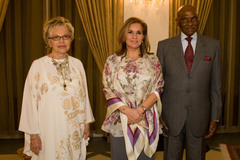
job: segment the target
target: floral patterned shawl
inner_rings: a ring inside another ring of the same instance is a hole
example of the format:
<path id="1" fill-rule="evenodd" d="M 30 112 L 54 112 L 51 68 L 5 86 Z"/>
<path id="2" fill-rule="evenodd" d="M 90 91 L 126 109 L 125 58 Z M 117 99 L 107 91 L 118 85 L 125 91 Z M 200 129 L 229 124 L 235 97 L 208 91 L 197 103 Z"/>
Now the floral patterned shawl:
<path id="1" fill-rule="evenodd" d="M 106 118 L 102 126 L 102 129 L 116 137 L 120 137 L 124 136 L 127 155 L 129 160 L 133 159 L 134 160 L 139 156 L 143 149 L 146 155 L 150 157 L 155 153 L 157 147 L 159 136 L 160 131 L 159 126 L 159 117 L 161 113 L 161 107 L 160 94 L 162 90 L 163 84 L 163 77 L 160 63 L 158 59 L 155 55 L 151 54 L 145 54 L 141 57 L 136 60 L 131 59 L 127 56 L 118 56 L 115 54 L 107 58 L 105 65 L 103 75 L 103 89 L 105 96 L 107 100 L 107 111 Z M 138 107 L 151 93 L 156 94 L 157 98 L 157 102 L 147 111 L 143 119 L 140 123 L 148 127 L 150 129 L 144 129 L 141 125 L 137 124 L 131 124 L 131 125 L 127 123 L 128 120 L 126 115 L 121 113 L 118 108 L 124 105 L 134 108 Z"/>

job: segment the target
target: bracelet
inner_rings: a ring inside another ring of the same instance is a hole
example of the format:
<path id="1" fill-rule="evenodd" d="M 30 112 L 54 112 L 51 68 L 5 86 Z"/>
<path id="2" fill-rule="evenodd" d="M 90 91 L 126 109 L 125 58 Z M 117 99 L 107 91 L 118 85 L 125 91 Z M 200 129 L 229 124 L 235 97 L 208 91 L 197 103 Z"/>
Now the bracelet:
<path id="1" fill-rule="evenodd" d="M 145 114 L 146 110 L 146 109 L 143 105 L 142 103 L 139 107 L 141 107 L 143 110 L 144 111 L 143 114 Z"/>

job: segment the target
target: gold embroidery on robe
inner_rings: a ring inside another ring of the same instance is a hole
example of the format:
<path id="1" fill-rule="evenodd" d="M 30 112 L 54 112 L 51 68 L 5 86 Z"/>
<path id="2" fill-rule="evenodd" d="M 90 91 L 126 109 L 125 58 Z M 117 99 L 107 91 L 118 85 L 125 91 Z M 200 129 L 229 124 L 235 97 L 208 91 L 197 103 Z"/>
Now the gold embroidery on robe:
<path id="1" fill-rule="evenodd" d="M 70 136 L 66 139 L 61 140 L 61 146 L 60 144 L 59 148 L 57 152 L 57 155 L 56 159 L 59 160 L 63 159 L 63 157 L 61 157 L 61 154 L 65 152 L 68 152 L 64 150 L 68 150 L 70 158 L 70 160 L 73 160 L 73 153 L 70 143 L 70 137 L 69 139 Z"/>
<path id="2" fill-rule="evenodd" d="M 40 80 L 40 76 L 39 72 L 37 72 L 34 77 L 35 80 L 38 81 Z"/>
<path id="3" fill-rule="evenodd" d="M 42 95 L 46 93 L 47 93 L 48 89 L 48 85 L 45 83 L 43 83 L 41 87 L 41 93 Z"/>
<path id="4" fill-rule="evenodd" d="M 62 103 L 62 107 L 66 110 L 67 110 L 71 109 L 72 105 L 71 107 L 71 100 L 67 98 L 65 99 L 64 99 Z"/>

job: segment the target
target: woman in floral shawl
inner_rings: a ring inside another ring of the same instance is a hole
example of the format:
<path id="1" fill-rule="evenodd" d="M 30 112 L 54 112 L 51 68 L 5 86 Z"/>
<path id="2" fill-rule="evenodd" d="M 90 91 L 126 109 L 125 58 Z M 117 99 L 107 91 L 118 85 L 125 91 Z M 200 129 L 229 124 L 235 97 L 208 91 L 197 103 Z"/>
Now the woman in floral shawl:
<path id="1" fill-rule="evenodd" d="M 118 40 L 121 46 L 120 50 L 108 58 L 106 61 L 103 73 L 103 89 L 107 102 L 107 111 L 106 118 L 102 126 L 102 129 L 110 134 L 111 150 L 111 156 L 112 160 L 127 160 L 154 159 L 154 154 L 156 150 L 159 138 L 160 129 L 159 126 L 159 117 L 161 113 L 161 105 L 160 96 L 163 86 L 163 79 L 160 62 L 154 54 L 149 53 L 150 46 L 147 34 L 147 24 L 140 19 L 135 17 L 130 17 L 124 24 L 119 34 Z"/>

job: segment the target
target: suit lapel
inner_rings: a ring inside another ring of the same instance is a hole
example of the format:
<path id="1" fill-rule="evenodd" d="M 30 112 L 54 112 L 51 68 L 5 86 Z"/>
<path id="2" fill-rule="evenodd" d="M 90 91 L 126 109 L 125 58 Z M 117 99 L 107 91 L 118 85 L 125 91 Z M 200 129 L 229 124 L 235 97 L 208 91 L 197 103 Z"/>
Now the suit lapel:
<path id="1" fill-rule="evenodd" d="M 171 44 L 175 45 L 172 47 L 176 50 L 174 52 L 177 54 L 174 54 L 177 60 L 177 61 L 184 70 L 186 72 L 188 72 L 187 69 L 185 60 L 181 41 L 181 37 L 180 35 L 175 38 L 173 43 Z"/>
<path id="2" fill-rule="evenodd" d="M 191 70 L 192 73 L 196 67 L 199 63 L 204 55 L 204 54 L 206 51 L 206 44 L 202 36 L 198 34 L 197 42 L 196 47 L 195 54 Z"/>

